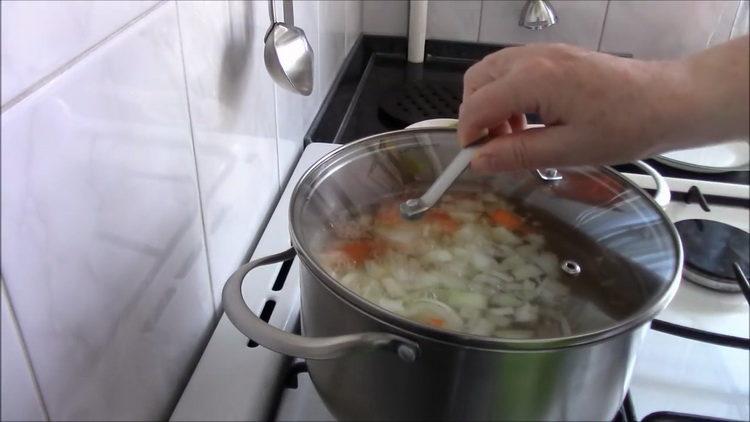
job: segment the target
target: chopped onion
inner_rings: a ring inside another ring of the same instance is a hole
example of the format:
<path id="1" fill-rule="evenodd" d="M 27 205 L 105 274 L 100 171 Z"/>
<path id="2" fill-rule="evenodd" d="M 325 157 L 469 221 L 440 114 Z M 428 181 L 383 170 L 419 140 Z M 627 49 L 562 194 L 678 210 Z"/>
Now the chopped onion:
<path id="1" fill-rule="evenodd" d="M 567 320 L 568 319 L 561 315 L 559 317 L 560 327 L 561 325 L 561 331 L 564 336 L 570 336 L 572 335 L 572 331 L 570 326 Z"/>
<path id="2" fill-rule="evenodd" d="M 471 307 L 481 309 L 487 308 L 487 298 L 482 294 L 464 291 L 452 290 L 447 297 L 447 303 L 457 308 L 466 307 Z"/>
<path id="3" fill-rule="evenodd" d="M 494 305 L 504 307 L 510 306 L 515 307 L 523 305 L 524 302 L 514 296 L 510 294 L 500 293 L 495 295 L 491 298 L 489 302 Z"/>
<path id="4" fill-rule="evenodd" d="M 472 256 L 471 261 L 474 266 L 478 269 L 481 270 L 489 268 L 489 267 L 496 262 L 490 257 L 482 253 L 477 253 Z"/>
<path id="5" fill-rule="evenodd" d="M 467 320 L 478 318 L 480 315 L 480 309 L 474 307 L 470 307 L 464 306 L 459 309 L 459 315 L 463 318 Z"/>
<path id="6" fill-rule="evenodd" d="M 359 282 L 360 277 L 359 273 L 355 272 L 351 272 L 344 275 L 341 279 L 341 283 L 349 287 L 352 287 L 358 280 Z"/>
<path id="7" fill-rule="evenodd" d="M 398 300 L 394 300 L 383 297 L 377 300 L 378 305 L 392 312 L 399 314 L 405 314 L 405 309 L 402 301 Z"/>
<path id="8" fill-rule="evenodd" d="M 494 328 L 494 324 L 488 320 L 483 318 L 479 318 L 470 325 L 468 329 L 471 334 L 480 335 L 484 336 L 489 335 L 493 332 Z"/>
<path id="9" fill-rule="evenodd" d="M 527 264 L 516 268 L 512 270 L 513 277 L 519 280 L 524 280 L 536 277 L 539 277 L 545 273 L 536 266 L 531 264 Z"/>
<path id="10" fill-rule="evenodd" d="M 514 314 L 515 310 L 511 307 L 506 307 L 504 308 L 491 308 L 487 310 L 488 314 L 489 314 L 500 317 L 501 316 L 509 316 Z"/>
<path id="11" fill-rule="evenodd" d="M 543 252 L 533 258 L 534 262 L 547 274 L 553 274 L 559 271 L 559 261 L 556 255 L 550 252 Z"/>
<path id="12" fill-rule="evenodd" d="M 542 235 L 533 233 L 532 234 L 528 234 L 525 238 L 526 241 L 537 249 L 544 245 L 545 241 L 544 237 Z"/>
<path id="13" fill-rule="evenodd" d="M 450 211 L 449 215 L 459 221 L 467 223 L 475 222 L 480 216 L 480 214 L 471 212 L 461 211 Z"/>
<path id="14" fill-rule="evenodd" d="M 505 271 L 519 268 L 527 264 L 521 256 L 517 255 L 513 255 L 503 260 L 498 267 L 498 270 Z"/>
<path id="15" fill-rule="evenodd" d="M 532 259 L 538 254 L 538 250 L 537 246 L 529 244 L 525 244 L 527 245 L 520 246 L 516 248 L 516 253 L 528 260 Z"/>
<path id="16" fill-rule="evenodd" d="M 498 316 L 500 317 L 495 317 L 494 320 L 496 327 L 500 328 L 504 328 L 509 327 L 512 323 L 511 319 L 507 317 L 503 316 Z"/>
<path id="17" fill-rule="evenodd" d="M 491 234 L 495 240 L 496 240 L 511 246 L 517 246 L 522 244 L 523 240 L 508 230 L 503 227 L 495 227 L 491 229 Z"/>
<path id="18" fill-rule="evenodd" d="M 561 273 L 558 256 L 544 249 L 545 237 L 537 233 L 529 233 L 519 229 L 514 232 L 493 223 L 490 214 L 497 210 L 514 210 L 504 200 L 489 191 L 470 194 L 445 195 L 436 208 L 446 219 L 435 213 L 436 219 L 425 218 L 412 221 L 402 220 L 389 209 L 381 208 L 371 215 L 349 216 L 332 222 L 333 247 L 320 255 L 320 260 L 326 270 L 344 285 L 387 310 L 434 327 L 463 331 L 477 335 L 524 339 L 540 335 L 570 335 L 571 327 L 560 310 L 562 306 L 569 306 L 570 288 L 558 281 Z M 522 214 L 525 225 L 538 226 L 537 222 Z"/>
<path id="19" fill-rule="evenodd" d="M 446 250 L 442 249 L 437 249 L 429 252 L 425 255 L 426 259 L 433 262 L 450 262 L 453 258 L 452 254 Z"/>
<path id="20" fill-rule="evenodd" d="M 487 192 L 480 194 L 480 199 L 485 202 L 496 203 L 501 201 L 499 197 L 492 193 Z"/>
<path id="21" fill-rule="evenodd" d="M 463 326 L 463 322 L 460 316 L 449 306 L 437 300 L 431 299 L 419 299 L 409 304 L 406 308 L 405 314 L 416 318 L 420 320 L 439 319 L 442 323 L 442 328 L 459 329 Z"/>
<path id="22" fill-rule="evenodd" d="M 388 293 L 392 297 L 402 297 L 405 295 L 405 291 L 403 287 L 394 279 L 390 277 L 385 277 L 380 280 L 383 286 Z"/>
<path id="23" fill-rule="evenodd" d="M 503 283 L 511 283 L 514 281 L 512 276 L 504 272 L 495 270 L 488 273 Z"/>
<path id="24" fill-rule="evenodd" d="M 519 322 L 535 322 L 538 318 L 538 307 L 534 306 L 527 303 L 519 307 L 515 311 L 515 320 Z"/>

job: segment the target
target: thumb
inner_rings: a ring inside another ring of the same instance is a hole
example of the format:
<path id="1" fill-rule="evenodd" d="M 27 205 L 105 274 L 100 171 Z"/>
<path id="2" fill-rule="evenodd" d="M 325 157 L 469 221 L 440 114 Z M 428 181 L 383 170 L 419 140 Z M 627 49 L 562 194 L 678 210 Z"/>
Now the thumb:
<path id="1" fill-rule="evenodd" d="M 574 146 L 575 137 L 571 128 L 564 126 L 550 126 L 552 127 L 533 128 L 507 135 L 502 135 L 492 139 L 480 148 L 472 162 L 472 169 L 482 173 L 486 173 L 522 169 L 530 169 L 581 164 L 586 162 L 585 155 L 576 152 Z"/>

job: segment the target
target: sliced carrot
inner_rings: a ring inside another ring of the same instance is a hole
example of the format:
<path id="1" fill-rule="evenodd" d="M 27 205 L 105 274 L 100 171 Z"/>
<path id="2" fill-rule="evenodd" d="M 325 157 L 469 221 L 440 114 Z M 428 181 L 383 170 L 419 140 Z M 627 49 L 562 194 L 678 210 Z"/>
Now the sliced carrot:
<path id="1" fill-rule="evenodd" d="M 495 224 L 500 225 L 510 230 L 517 230 L 522 229 L 524 225 L 523 218 L 516 214 L 508 210 L 498 209 L 490 214 L 490 218 Z"/>
<path id="2" fill-rule="evenodd" d="M 375 245 L 371 241 L 363 240 L 354 240 L 341 245 L 340 250 L 352 261 L 357 264 L 361 264 L 369 258 L 370 258 L 375 250 Z"/>
<path id="3" fill-rule="evenodd" d="M 399 224 L 404 221 L 401 216 L 399 210 L 398 205 L 394 203 L 389 203 L 380 206 L 375 216 L 375 221 L 378 223 L 391 226 Z"/>
<path id="4" fill-rule="evenodd" d="M 453 233 L 459 229 L 459 222 L 447 213 L 443 211 L 439 210 L 432 210 L 427 213 L 425 217 L 428 222 L 433 223 L 439 227 L 441 231 L 449 233 Z"/>
<path id="5" fill-rule="evenodd" d="M 430 317 L 432 318 L 427 318 L 425 322 L 430 325 L 440 328 L 442 328 L 445 324 L 445 320 L 435 317 Z"/>

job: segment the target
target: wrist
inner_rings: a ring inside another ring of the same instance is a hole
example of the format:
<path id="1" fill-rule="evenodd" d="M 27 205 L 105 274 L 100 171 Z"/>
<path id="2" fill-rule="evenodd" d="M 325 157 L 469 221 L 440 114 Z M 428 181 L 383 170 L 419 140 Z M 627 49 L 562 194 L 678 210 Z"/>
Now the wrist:
<path id="1" fill-rule="evenodd" d="M 653 155 L 670 150 L 693 146 L 699 141 L 700 137 L 696 132 L 695 122 L 700 119 L 703 101 L 692 88 L 694 82 L 689 67 L 684 61 L 644 61 L 637 64 L 640 83 L 637 87 L 639 104 L 634 107 L 635 113 L 634 117 L 641 126 L 642 145 L 648 146 L 648 155 Z"/>
<path id="2" fill-rule="evenodd" d="M 684 146 L 696 146 L 736 139 L 748 139 L 748 121 L 750 90 L 748 79 L 748 36 L 724 44 L 718 47 L 706 50 L 680 61 L 672 63 L 671 78 L 675 83 L 666 85 L 673 91 L 674 103 L 666 106 L 674 108 L 682 116 L 671 116 L 681 123 L 682 129 L 677 132 L 683 139 L 677 142 L 688 144 Z"/>

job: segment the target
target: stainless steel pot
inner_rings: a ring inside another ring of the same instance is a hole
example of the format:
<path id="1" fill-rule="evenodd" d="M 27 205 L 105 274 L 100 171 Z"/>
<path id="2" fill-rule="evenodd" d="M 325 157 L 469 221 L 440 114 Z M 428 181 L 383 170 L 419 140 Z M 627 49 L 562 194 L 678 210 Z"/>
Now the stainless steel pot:
<path id="1" fill-rule="evenodd" d="M 653 317 L 666 306 L 676 290 L 681 271 L 682 252 L 677 233 L 659 206 L 642 190 L 608 167 L 583 167 L 557 170 L 562 179 L 543 177 L 550 172 L 518 171 L 483 178 L 467 170 L 461 179 L 468 182 L 483 180 L 503 196 L 517 198 L 527 205 L 553 214 L 557 220 L 619 258 L 606 283 L 614 284 L 620 294 L 639 298 L 634 311 L 596 326 L 586 322 L 602 318 L 593 306 L 581 308 L 579 330 L 566 337 L 524 340 L 483 337 L 426 326 L 387 311 L 352 292 L 326 273 L 316 258 L 314 247 L 325 238 L 331 217 L 345 209 L 355 213 L 360 205 L 374 202 L 419 183 L 429 183 L 456 154 L 455 129 L 422 129 L 391 132 L 366 138 L 343 147 L 321 159 L 299 181 L 292 196 L 290 210 L 292 249 L 243 265 L 228 279 L 222 295 L 226 314 L 242 333 L 265 347 L 281 353 L 307 359 L 311 379 L 331 413 L 342 420 L 442 419 L 447 420 L 609 420 L 614 416 L 625 395 L 639 345 Z M 291 258 L 297 253 L 301 261 L 301 336 L 278 330 L 256 317 L 242 300 L 241 287 L 245 275 L 255 267 Z M 586 270 L 601 261 L 582 250 L 576 259 Z M 664 199 L 664 185 L 658 194 Z"/>

